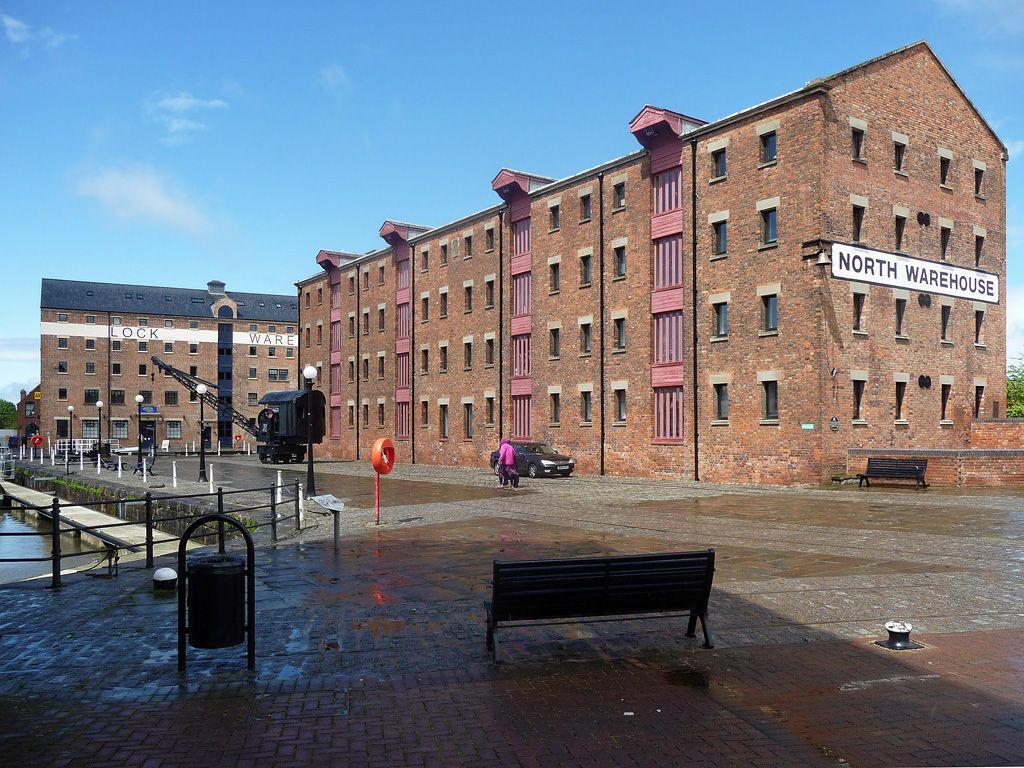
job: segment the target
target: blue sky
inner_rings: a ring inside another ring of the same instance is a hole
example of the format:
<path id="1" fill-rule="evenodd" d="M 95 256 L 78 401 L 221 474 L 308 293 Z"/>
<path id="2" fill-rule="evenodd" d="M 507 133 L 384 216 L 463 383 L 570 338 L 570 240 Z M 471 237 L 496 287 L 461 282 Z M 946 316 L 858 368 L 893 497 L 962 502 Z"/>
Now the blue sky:
<path id="1" fill-rule="evenodd" d="M 637 149 L 627 123 L 646 102 L 710 121 L 909 43 L 925 38 L 1010 149 L 1008 192 L 1009 358 L 1024 354 L 1024 178 L 1018 171 L 1024 152 L 1024 0 L 918 0 L 911 2 L 744 2 L 635 4 L 594 2 L 440 3 L 257 2 L 0 1 L 0 255 L 7 278 L 0 338 L 0 397 L 15 401 L 19 389 L 38 384 L 38 302 L 41 277 L 195 287 L 220 278 L 232 290 L 291 294 L 296 280 L 317 272 L 314 257 L 321 247 L 361 252 L 383 246 L 376 230 L 387 217 L 434 226 L 499 202 L 488 183 L 502 166 L 563 177 Z"/>

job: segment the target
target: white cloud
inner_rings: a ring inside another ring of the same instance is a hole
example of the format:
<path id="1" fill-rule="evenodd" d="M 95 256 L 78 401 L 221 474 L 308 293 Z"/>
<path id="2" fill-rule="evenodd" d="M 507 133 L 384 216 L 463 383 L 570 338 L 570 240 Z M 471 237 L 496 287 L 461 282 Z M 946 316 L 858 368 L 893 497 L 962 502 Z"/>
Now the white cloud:
<path id="1" fill-rule="evenodd" d="M 183 193 L 174 189 L 172 184 L 153 169 L 145 167 L 132 167 L 124 169 L 106 169 L 80 179 L 76 186 L 77 195 L 96 199 L 116 218 L 123 221 L 140 221 L 154 223 L 193 235 L 201 234 L 207 227 L 206 217 Z"/>
<path id="2" fill-rule="evenodd" d="M 352 89 L 352 81 L 345 69 L 341 65 L 328 65 L 320 70 L 320 80 L 323 87 L 327 90 L 333 93 L 346 92 Z"/>
<path id="3" fill-rule="evenodd" d="M 181 92 L 174 94 L 153 96 L 145 105 L 146 113 L 165 129 L 164 142 L 170 144 L 181 144 L 193 135 L 208 128 L 206 123 L 197 118 L 199 114 L 210 111 L 226 109 L 230 106 L 226 101 L 219 99 L 203 99 L 186 92 Z"/>
<path id="4" fill-rule="evenodd" d="M 1024 154 L 1024 140 L 1010 140 L 1005 142 L 1009 154 L 1010 160 L 1019 160 Z"/>
<path id="5" fill-rule="evenodd" d="M 35 28 L 19 20 L 5 14 L 0 16 L 3 25 L 6 38 L 11 42 L 17 44 L 26 44 L 37 41 L 43 44 L 46 48 L 51 49 L 58 47 L 67 41 L 77 39 L 77 35 L 60 33 L 48 27 Z"/>

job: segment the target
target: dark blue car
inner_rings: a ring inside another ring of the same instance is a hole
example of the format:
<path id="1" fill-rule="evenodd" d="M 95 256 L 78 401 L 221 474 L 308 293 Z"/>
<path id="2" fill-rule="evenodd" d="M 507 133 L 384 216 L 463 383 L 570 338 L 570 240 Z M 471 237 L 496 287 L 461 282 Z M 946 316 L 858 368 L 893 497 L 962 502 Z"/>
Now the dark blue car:
<path id="1" fill-rule="evenodd" d="M 564 477 L 570 476 L 575 468 L 575 460 L 554 450 L 549 444 L 537 442 L 511 442 L 515 453 L 515 460 L 517 469 L 520 475 L 526 474 L 531 477 L 560 475 Z M 498 450 L 491 453 L 490 465 L 493 470 L 496 466 L 498 461 Z"/>

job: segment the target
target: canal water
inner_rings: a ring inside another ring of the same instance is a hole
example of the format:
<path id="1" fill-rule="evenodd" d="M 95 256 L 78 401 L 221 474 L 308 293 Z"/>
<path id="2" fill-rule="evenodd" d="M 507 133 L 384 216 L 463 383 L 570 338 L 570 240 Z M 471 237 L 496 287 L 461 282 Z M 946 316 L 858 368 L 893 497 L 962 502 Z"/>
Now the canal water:
<path id="1" fill-rule="evenodd" d="M 0 516 L 0 584 L 52 573 L 52 565 L 49 559 L 35 562 L 4 562 L 9 559 L 24 558 L 49 558 L 51 554 L 51 541 L 52 525 L 48 519 L 38 517 L 33 513 L 16 510 L 4 510 Z M 84 550 L 99 548 L 81 540 L 79 536 L 72 533 L 66 533 L 61 536 L 62 569 L 87 566 L 103 555 L 99 554 L 76 555 Z M 37 535 L 9 535 L 17 533 L 29 533 Z"/>

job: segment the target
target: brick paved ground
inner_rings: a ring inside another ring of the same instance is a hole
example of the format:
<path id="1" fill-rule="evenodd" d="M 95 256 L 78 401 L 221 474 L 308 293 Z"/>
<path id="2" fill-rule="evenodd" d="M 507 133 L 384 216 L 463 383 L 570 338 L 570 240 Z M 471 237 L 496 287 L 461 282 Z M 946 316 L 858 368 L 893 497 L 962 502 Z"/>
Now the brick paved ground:
<path id="1" fill-rule="evenodd" d="M 1020 499 L 1016 496 L 894 491 L 788 491 L 588 478 L 525 483 L 523 492 L 499 492 L 481 470 L 406 467 L 385 482 L 384 526 L 372 526 L 372 481 L 360 466 L 318 467 L 318 490 L 350 498 L 341 550 L 332 548 L 330 518 L 312 515 L 309 528 L 275 548 L 263 542 L 257 552 L 257 671 L 245 671 L 244 648 L 190 652 L 187 675 L 176 674 L 176 600 L 152 593 L 149 572 L 129 562 L 114 580 L 81 574 L 59 592 L 29 586 L 0 590 L 0 766 L 436 766 L 859 765 L 1008 765 L 1024 763 L 1024 628 Z M 683 637 L 680 619 L 501 629 L 502 664 L 494 665 L 484 651 L 482 602 L 489 592 L 490 559 L 709 547 L 719 554 L 711 617 L 718 647 L 710 651 Z M 912 620 L 925 650 L 895 654 L 872 645 L 889 617 Z"/>

